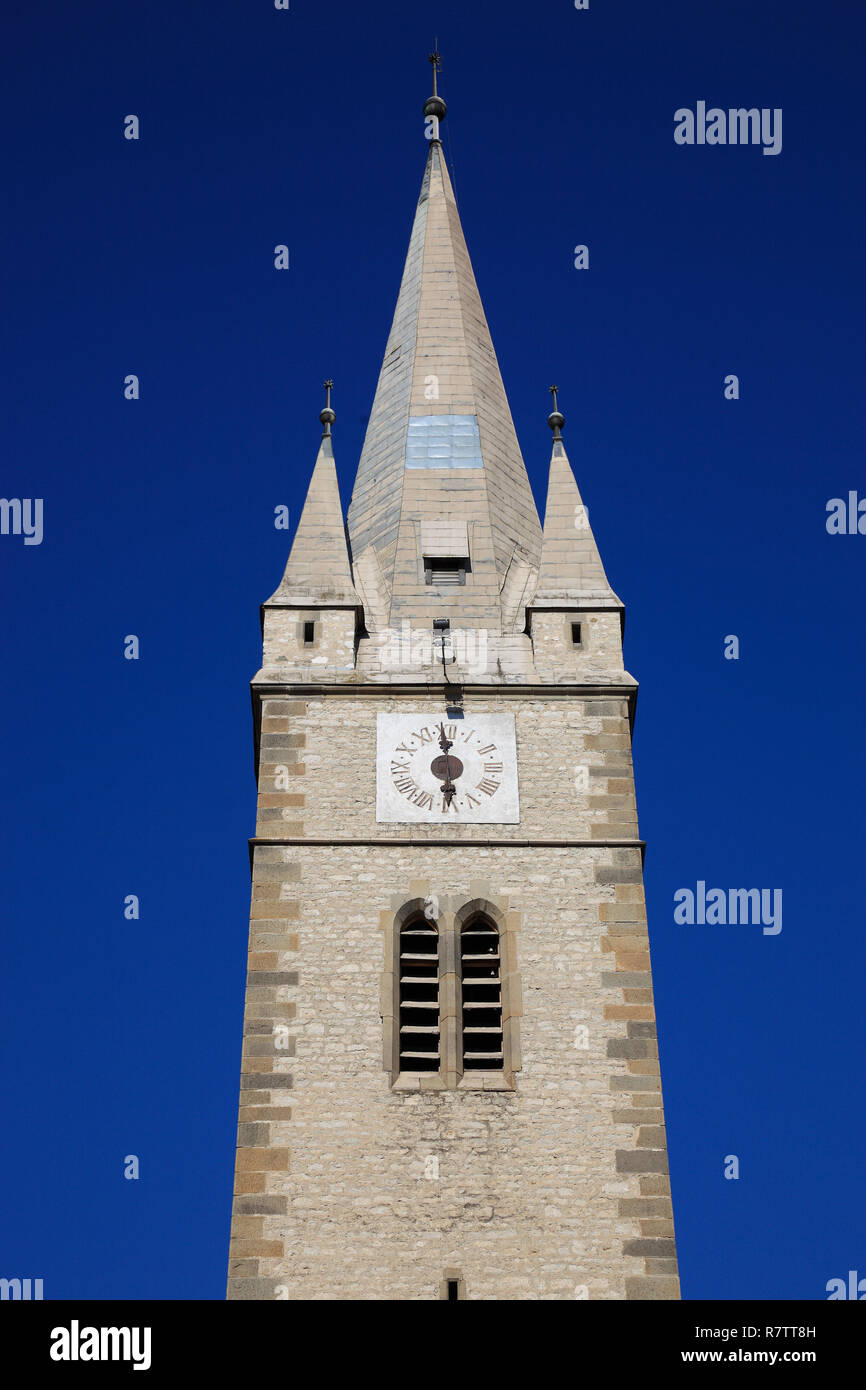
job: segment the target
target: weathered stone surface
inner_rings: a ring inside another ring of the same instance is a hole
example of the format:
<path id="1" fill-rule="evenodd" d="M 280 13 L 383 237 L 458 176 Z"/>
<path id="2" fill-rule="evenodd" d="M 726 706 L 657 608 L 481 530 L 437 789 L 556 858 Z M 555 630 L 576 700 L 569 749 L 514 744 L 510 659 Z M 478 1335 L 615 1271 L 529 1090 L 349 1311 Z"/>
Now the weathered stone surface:
<path id="1" fill-rule="evenodd" d="M 281 1196 L 258 1194 L 235 1196 L 234 1203 L 234 1211 L 239 1214 L 266 1215 L 264 1214 L 276 1215 L 285 1213 L 287 1206 L 287 1197 Z"/>
<path id="2" fill-rule="evenodd" d="M 675 1257 L 675 1241 L 662 1238 L 648 1238 L 627 1241 L 624 1246 L 624 1254 L 633 1255 L 663 1257 Z"/>
<path id="3" fill-rule="evenodd" d="M 668 1173 L 667 1155 L 665 1151 L 645 1149 L 630 1151 L 618 1150 L 616 1156 L 617 1171 L 636 1173 Z"/>
<path id="4" fill-rule="evenodd" d="M 679 1279 L 666 1277 L 632 1277 L 626 1279 L 626 1299 L 631 1300 L 679 1300 L 680 1294 Z"/>
<path id="5" fill-rule="evenodd" d="M 252 1301 L 271 1300 L 275 1298 L 278 1281 L 274 1279 L 256 1278 L 237 1278 L 228 1280 L 228 1295 L 229 1299 L 244 1301 Z"/>

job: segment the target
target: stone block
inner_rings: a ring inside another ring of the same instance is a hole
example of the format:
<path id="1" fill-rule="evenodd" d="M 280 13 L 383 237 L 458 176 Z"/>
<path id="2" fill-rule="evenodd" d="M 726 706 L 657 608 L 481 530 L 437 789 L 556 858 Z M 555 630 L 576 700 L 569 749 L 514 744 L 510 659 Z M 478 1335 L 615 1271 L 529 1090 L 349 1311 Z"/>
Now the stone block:
<path id="1" fill-rule="evenodd" d="M 675 1278 L 640 1276 L 626 1278 L 626 1300 L 678 1300 L 680 1296 L 679 1281 Z"/>

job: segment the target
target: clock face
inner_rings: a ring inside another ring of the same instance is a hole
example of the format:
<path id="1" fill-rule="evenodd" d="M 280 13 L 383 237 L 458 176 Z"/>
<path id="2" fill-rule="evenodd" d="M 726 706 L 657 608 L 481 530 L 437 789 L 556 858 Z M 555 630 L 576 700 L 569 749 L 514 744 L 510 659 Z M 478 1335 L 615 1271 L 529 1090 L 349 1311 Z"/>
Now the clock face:
<path id="1" fill-rule="evenodd" d="M 458 719 L 428 712 L 417 714 L 377 715 L 377 821 L 399 823 L 519 823 L 514 715 L 479 714 Z"/>

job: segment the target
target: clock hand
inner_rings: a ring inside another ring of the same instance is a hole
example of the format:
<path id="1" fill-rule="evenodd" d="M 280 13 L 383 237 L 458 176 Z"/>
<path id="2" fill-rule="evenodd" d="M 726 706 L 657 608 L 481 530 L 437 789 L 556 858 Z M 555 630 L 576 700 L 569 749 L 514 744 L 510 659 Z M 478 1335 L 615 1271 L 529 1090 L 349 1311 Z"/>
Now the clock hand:
<path id="1" fill-rule="evenodd" d="M 447 805 L 450 806 L 451 802 L 456 794 L 456 788 L 451 778 L 448 751 L 452 746 L 452 742 L 447 739 L 444 730 L 444 724 L 440 724 L 440 733 L 439 746 L 443 749 L 445 766 L 445 776 L 443 782 L 442 792 Z"/>

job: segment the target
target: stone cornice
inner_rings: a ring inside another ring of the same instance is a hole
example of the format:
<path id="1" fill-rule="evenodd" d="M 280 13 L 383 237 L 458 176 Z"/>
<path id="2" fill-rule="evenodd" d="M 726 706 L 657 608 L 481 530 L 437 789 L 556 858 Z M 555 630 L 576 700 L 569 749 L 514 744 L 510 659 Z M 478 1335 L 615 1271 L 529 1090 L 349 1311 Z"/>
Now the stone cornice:
<path id="1" fill-rule="evenodd" d="M 308 847 L 373 847 L 384 846 L 433 848 L 444 847 L 466 849 L 469 845 L 497 849 L 520 848 L 602 849 L 617 848 L 639 848 L 643 864 L 647 843 L 641 839 L 607 839 L 591 840 L 583 839 L 527 837 L 515 838 L 496 838 L 489 836 L 465 836 L 461 838 L 446 838 L 424 837 L 414 834 L 401 836 L 361 837 L 250 837 L 248 841 L 251 873 L 255 848 L 259 846 Z"/>
<path id="2" fill-rule="evenodd" d="M 453 692 L 491 697 L 505 694 L 525 697 L 540 696 L 568 695 L 576 697 L 616 697 L 631 698 L 636 695 L 638 688 L 637 681 L 596 684 L 567 682 L 551 683 L 498 682 L 494 683 L 457 683 L 447 686 L 440 682 L 376 682 L 372 681 L 320 682 L 275 682 L 254 680 L 251 684 L 251 692 L 265 698 L 284 696 L 295 698 L 306 696 L 367 696 L 396 695 L 415 696 L 422 694 L 444 697 Z"/>

